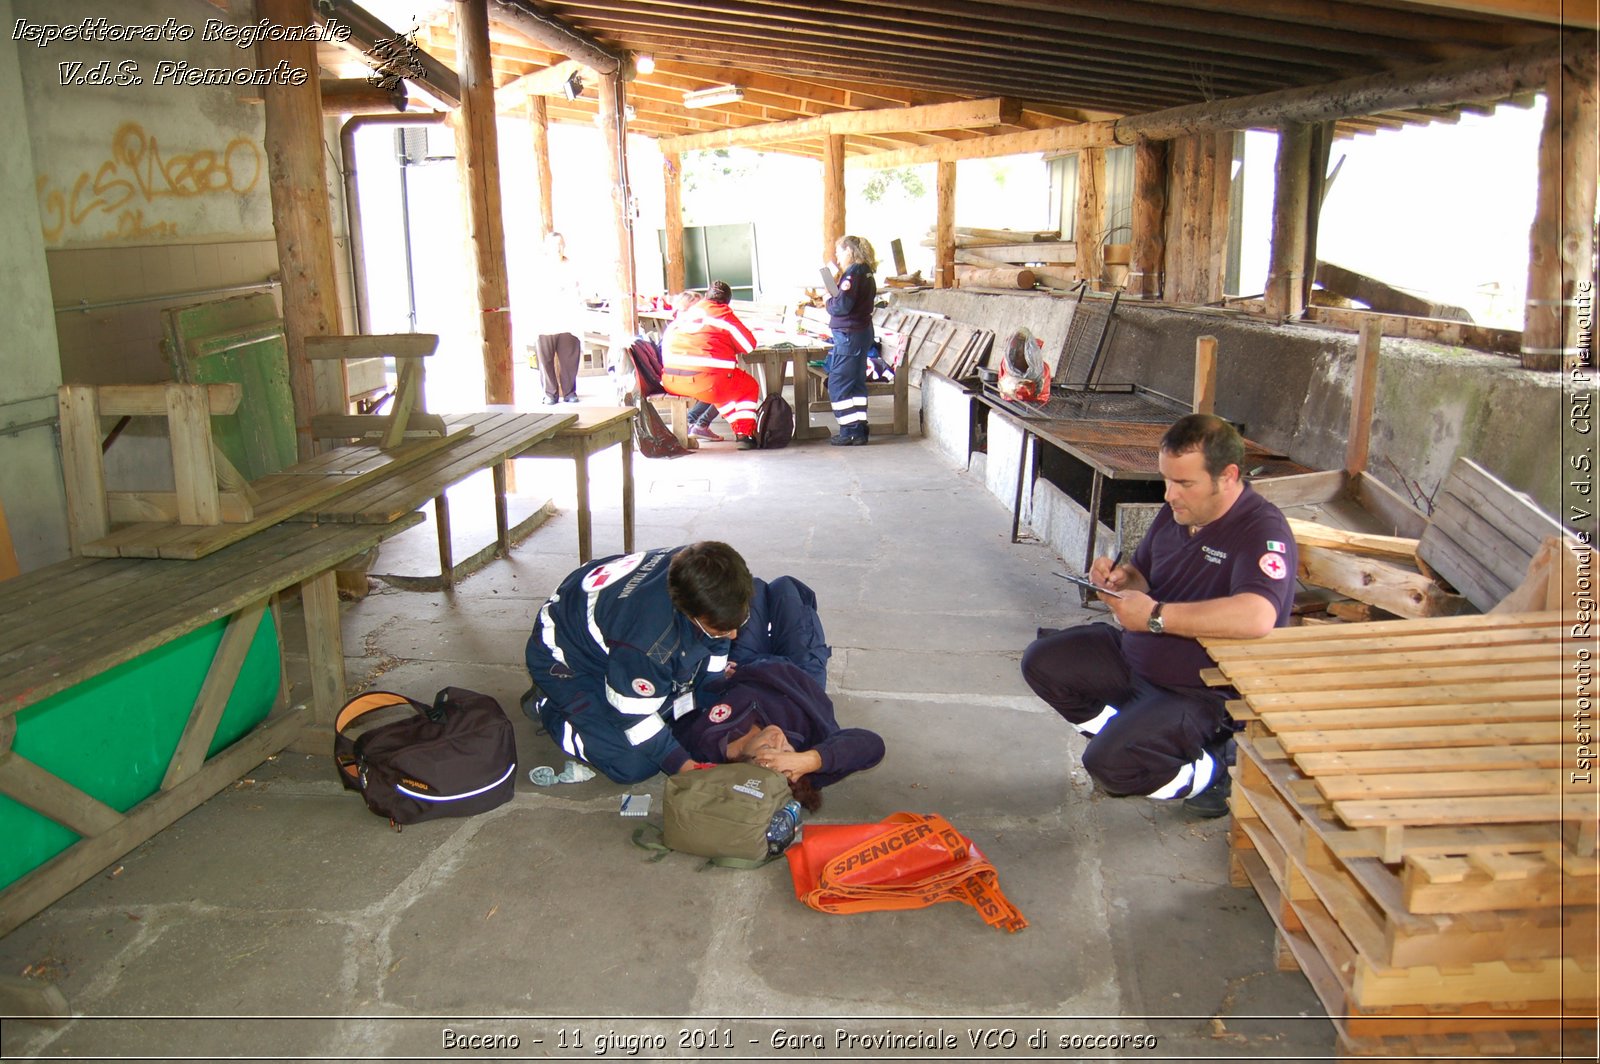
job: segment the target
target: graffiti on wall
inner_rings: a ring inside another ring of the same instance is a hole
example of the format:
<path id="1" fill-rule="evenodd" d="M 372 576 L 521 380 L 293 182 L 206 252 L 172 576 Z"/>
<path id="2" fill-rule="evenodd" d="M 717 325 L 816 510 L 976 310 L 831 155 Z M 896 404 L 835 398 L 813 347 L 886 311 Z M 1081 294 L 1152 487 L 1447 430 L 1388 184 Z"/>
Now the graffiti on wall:
<path id="1" fill-rule="evenodd" d="M 37 186 L 45 243 L 56 246 L 66 237 L 87 240 L 130 240 L 180 236 L 180 222 L 173 219 L 170 204 L 202 197 L 243 195 L 255 189 L 265 170 L 262 148 L 248 137 L 234 137 L 223 148 L 164 155 L 156 138 L 137 122 L 126 122 L 114 132 L 106 159 L 62 184 L 47 174 L 39 176 Z"/>

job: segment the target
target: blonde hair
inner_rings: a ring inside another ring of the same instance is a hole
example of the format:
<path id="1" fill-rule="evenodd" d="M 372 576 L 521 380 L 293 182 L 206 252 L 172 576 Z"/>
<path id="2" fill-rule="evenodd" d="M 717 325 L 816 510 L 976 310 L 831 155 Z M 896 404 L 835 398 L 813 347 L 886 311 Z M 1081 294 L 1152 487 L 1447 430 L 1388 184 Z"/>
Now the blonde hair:
<path id="1" fill-rule="evenodd" d="M 869 241 L 862 237 L 851 235 L 840 237 L 836 244 L 836 251 L 843 257 L 848 257 L 849 261 L 840 263 L 844 268 L 857 263 L 865 265 L 869 271 L 876 272 L 877 264 L 875 252 Z"/>

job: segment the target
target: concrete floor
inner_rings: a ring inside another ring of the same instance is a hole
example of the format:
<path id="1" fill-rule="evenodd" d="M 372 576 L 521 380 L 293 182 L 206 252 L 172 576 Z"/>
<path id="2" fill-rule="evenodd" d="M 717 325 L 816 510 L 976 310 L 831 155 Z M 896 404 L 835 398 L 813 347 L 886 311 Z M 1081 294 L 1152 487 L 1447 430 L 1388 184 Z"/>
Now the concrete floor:
<path id="1" fill-rule="evenodd" d="M 1063 563 L 1041 545 L 1009 543 L 1007 508 L 925 442 L 901 437 L 850 450 L 811 443 L 776 452 L 740 453 L 723 444 L 671 462 L 636 459 L 639 546 L 722 538 L 739 548 L 758 575 L 796 574 L 817 590 L 833 656 L 829 687 L 842 721 L 879 730 L 889 746 L 884 763 L 827 791 L 820 821 L 871 821 L 897 810 L 939 811 L 980 844 L 1031 926 L 1014 936 L 991 929 L 967 906 L 834 917 L 797 903 L 783 861 L 756 872 L 709 868 L 678 854 L 656 863 L 629 842 L 638 821 L 617 816 L 618 786 L 603 780 L 542 790 L 526 782 L 527 767 L 563 763 L 555 746 L 515 709 L 527 681 L 521 654 L 533 611 L 577 560 L 567 470 L 555 464 L 524 465 L 518 482 L 535 503 L 551 494 L 559 512 L 513 552 L 444 594 L 379 588 L 343 615 L 349 680 L 427 697 L 447 683 L 493 693 L 516 719 L 522 765 L 516 799 L 488 815 L 392 830 L 336 782 L 329 757 L 286 753 L 273 759 L 1 941 L 0 970 L 55 979 L 78 1017 L 56 1027 L 5 1021 L 4 1056 L 434 1057 L 460 1054 L 465 1035 L 499 1040 L 487 1057 L 624 1055 L 631 1044 L 639 1058 L 1070 1059 L 1312 1059 L 1332 1056 L 1335 1034 L 1303 977 L 1274 968 L 1273 926 L 1253 892 L 1228 885 L 1226 821 L 1191 822 L 1178 807 L 1096 794 L 1081 769 L 1077 735 L 1024 688 L 1017 660 L 1036 629 L 1085 619 L 1072 590 L 1048 574 Z M 595 459 L 596 551 L 621 551 L 614 457 Z M 1154 1036 L 1155 1048 L 1074 1049 L 1074 1036 Z M 912 1036 L 893 1052 L 842 1041 L 835 1034 Z M 998 1030 L 974 1049 L 968 1031 Z M 1042 1030 L 1048 1050 L 1027 1047 Z"/>

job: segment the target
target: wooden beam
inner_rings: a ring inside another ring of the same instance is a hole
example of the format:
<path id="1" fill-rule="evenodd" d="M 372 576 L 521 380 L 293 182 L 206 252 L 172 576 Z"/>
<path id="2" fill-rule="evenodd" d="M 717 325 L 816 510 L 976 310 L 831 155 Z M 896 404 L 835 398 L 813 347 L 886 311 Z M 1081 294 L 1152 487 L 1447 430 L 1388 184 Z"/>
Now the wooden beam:
<path id="1" fill-rule="evenodd" d="M 1276 162 L 1270 259 L 1264 299 L 1267 315 L 1288 320 L 1298 319 L 1303 312 L 1305 287 L 1304 269 L 1307 234 L 1307 199 L 1309 195 L 1312 127 L 1303 123 L 1289 123 L 1280 128 Z"/>
<path id="2" fill-rule="evenodd" d="M 1160 299 L 1163 291 L 1167 166 L 1167 147 L 1165 142 L 1145 141 L 1135 146 L 1130 262 L 1127 294 L 1144 299 Z"/>
<path id="3" fill-rule="evenodd" d="M 623 53 L 610 49 L 597 40 L 557 20 L 521 0 L 495 0 L 490 6 L 490 13 L 496 21 L 514 28 L 528 38 L 557 52 L 582 62 L 600 74 L 631 76 L 632 66 Z"/>
<path id="4" fill-rule="evenodd" d="M 846 211 L 844 191 L 844 138 L 840 135 L 828 135 L 824 142 L 823 171 L 823 213 L 822 224 L 823 262 L 834 262 L 836 256 L 835 245 L 846 233 Z"/>
<path id="5" fill-rule="evenodd" d="M 1594 29 L 1600 26 L 1600 19 L 1592 6 L 1568 3 L 1563 0 L 1413 0 L 1420 4 L 1455 11 L 1464 11 L 1503 18 L 1525 19 L 1564 27 Z"/>
<path id="6" fill-rule="evenodd" d="M 669 297 L 678 293 L 686 288 L 686 274 L 684 258 L 684 231 L 681 200 L 682 177 L 681 168 L 681 157 L 678 153 L 662 152 L 662 173 L 664 188 L 665 265 Z"/>
<path id="7" fill-rule="evenodd" d="M 994 98 L 923 106 L 834 113 L 818 117 L 665 139 L 661 143 L 662 150 L 680 152 L 761 144 L 833 135 L 984 128 L 1017 123 L 1021 107 L 1012 99 Z"/>
<path id="8" fill-rule="evenodd" d="M 1584 357 L 1582 338 L 1587 333 L 1587 356 L 1593 366 L 1594 255 L 1597 157 L 1595 130 L 1598 120 L 1596 63 L 1592 52 L 1569 57 L 1553 69 L 1547 88 L 1547 108 L 1539 147 L 1538 198 L 1530 236 L 1530 257 L 1521 360 L 1525 368 L 1551 370 Z M 1586 311 L 1580 314 L 1576 301 L 1581 292 L 1587 301 Z"/>
<path id="9" fill-rule="evenodd" d="M 936 163 L 936 184 L 935 261 L 936 287 L 950 288 L 955 286 L 956 239 L 955 234 L 955 201 L 957 177 L 956 162 L 947 160 Z"/>
<path id="10" fill-rule="evenodd" d="M 553 218 L 553 176 L 550 163 L 547 101 L 542 97 L 530 97 L 528 101 L 528 122 L 533 151 L 537 187 L 536 191 L 539 223 L 538 236 L 542 246 L 545 239 L 554 231 Z"/>
<path id="11" fill-rule="evenodd" d="M 610 183 L 616 241 L 616 291 L 612 300 L 612 343 L 629 343 L 638 332 L 633 234 L 633 214 L 630 199 L 626 152 L 626 118 L 623 83 L 619 75 L 611 74 L 602 78 L 599 90 L 599 116 L 605 147 L 607 171 Z"/>
<path id="12" fill-rule="evenodd" d="M 600 76 L 596 71 L 575 60 L 568 60 L 522 75 L 499 87 L 495 92 L 496 105 L 502 110 L 508 110 L 520 105 L 526 98 L 553 95 L 563 95 L 572 75 L 577 74 L 586 87 L 597 84 Z"/>
<path id="13" fill-rule="evenodd" d="M 1077 198 L 1075 208 L 1074 242 L 1079 276 L 1088 281 L 1091 290 L 1097 290 L 1101 285 L 1103 268 L 1103 240 L 1106 234 L 1105 211 L 1105 160 L 1103 148 L 1087 148 L 1078 152 Z"/>
<path id="14" fill-rule="evenodd" d="M 73 553 L 81 554 L 83 547 L 105 537 L 109 533 L 110 523 L 103 466 L 98 388 L 81 385 L 63 385 L 58 392 L 59 417 L 64 485 L 67 502 L 68 531 Z"/>
<path id="15" fill-rule="evenodd" d="M 1345 463 L 1345 470 L 1351 477 L 1366 470 L 1369 456 L 1371 425 L 1375 407 L 1375 399 L 1382 334 L 1381 324 L 1370 319 L 1361 323 L 1357 342 Z"/>
<path id="16" fill-rule="evenodd" d="M 319 413 L 344 411 L 347 392 L 341 364 L 335 363 L 312 364 L 306 357 L 305 338 L 333 333 L 339 320 L 336 281 L 324 159 L 323 121 L 318 78 L 308 78 L 302 85 L 273 83 L 263 87 L 269 183 L 281 278 L 286 346 L 300 460 L 309 459 L 318 449 L 310 429 L 310 418 Z M 313 70 L 318 68 L 314 42 L 262 39 L 257 45 L 261 66 Z M 284 27 L 313 25 L 310 0 L 259 0 L 257 14 L 269 24 Z"/>
<path id="17" fill-rule="evenodd" d="M 344 43 L 345 48 L 359 56 L 372 52 L 382 42 L 393 42 L 403 39 L 403 35 L 350 0 L 320 0 L 315 6 L 315 16 L 322 24 L 335 19 L 352 30 L 351 36 Z M 407 58 L 413 60 L 421 72 L 407 79 L 451 109 L 460 105 L 460 83 L 456 73 L 421 47 L 407 47 Z M 317 69 L 315 63 L 309 69 Z"/>
<path id="18" fill-rule="evenodd" d="M 1411 69 L 1350 78 L 1323 85 L 1275 91 L 1258 95 L 1179 107 L 1115 120 L 1114 142 L 1127 145 L 1142 139 L 1167 139 L 1200 132 L 1274 127 L 1289 122 L 1321 122 L 1382 113 L 1397 108 L 1452 105 L 1481 100 L 1498 100 L 1522 92 L 1546 88 L 1551 63 L 1595 55 L 1593 36 L 1557 35 L 1548 40 L 1488 55 Z"/>
<path id="19" fill-rule="evenodd" d="M 323 79 L 320 88 L 323 113 L 331 116 L 404 112 L 408 104 L 408 97 L 403 80 L 396 81 L 391 89 L 362 78 L 351 79 Z"/>
<path id="20" fill-rule="evenodd" d="M 458 168 L 467 201 L 470 234 L 475 256 L 479 318 L 482 340 L 485 398 L 489 404 L 511 404 L 515 401 L 512 363 L 508 284 L 506 269 L 504 223 L 502 213 L 495 100 L 488 28 L 487 0 L 454 0 L 460 47 L 462 103 L 456 114 Z"/>

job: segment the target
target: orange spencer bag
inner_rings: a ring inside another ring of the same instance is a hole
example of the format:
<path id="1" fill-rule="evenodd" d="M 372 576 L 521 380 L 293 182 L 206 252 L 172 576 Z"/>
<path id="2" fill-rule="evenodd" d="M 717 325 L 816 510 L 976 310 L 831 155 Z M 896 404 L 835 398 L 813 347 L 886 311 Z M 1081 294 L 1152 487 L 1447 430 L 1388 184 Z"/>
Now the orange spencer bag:
<path id="1" fill-rule="evenodd" d="M 876 824 L 835 825 L 807 824 L 800 840 L 786 852 L 797 898 L 810 907 L 828 913 L 918 909 L 949 900 L 972 905 L 990 925 L 1013 933 L 1027 926 L 1027 921 L 1000 891 L 997 872 L 976 846 L 940 816 L 898 812 Z"/>

